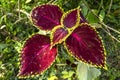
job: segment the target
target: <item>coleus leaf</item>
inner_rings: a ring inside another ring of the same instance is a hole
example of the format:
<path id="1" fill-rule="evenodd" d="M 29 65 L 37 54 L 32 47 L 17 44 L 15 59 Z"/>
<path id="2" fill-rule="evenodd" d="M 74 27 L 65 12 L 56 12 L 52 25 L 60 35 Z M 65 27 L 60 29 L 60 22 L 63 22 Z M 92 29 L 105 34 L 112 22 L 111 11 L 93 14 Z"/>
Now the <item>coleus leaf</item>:
<path id="1" fill-rule="evenodd" d="M 64 14 L 63 15 L 61 19 L 61 23 L 62 25 L 57 26 L 52 30 L 51 37 L 51 43 L 53 47 L 54 45 L 62 42 L 65 41 L 65 40 L 71 33 L 72 32 L 71 29 L 73 30 L 75 27 L 79 25 L 80 17 L 79 18 L 80 12 L 79 14 L 80 10 L 78 9 L 79 8 L 75 9 L 69 11 Z M 70 29 L 68 31 L 68 28 L 72 28 Z"/>
<path id="2" fill-rule="evenodd" d="M 51 30 L 55 27 L 54 26 L 60 25 L 60 21 L 63 14 L 63 11 L 60 9 L 61 8 L 56 5 L 44 4 L 46 5 L 42 5 L 37 7 L 32 10 L 31 15 L 31 19 L 34 25 L 43 30 Z"/>
<path id="3" fill-rule="evenodd" d="M 85 24 L 81 24 L 80 26 L 73 31 L 71 35 L 67 38 L 65 42 L 65 46 L 70 54 L 76 58 L 78 60 L 80 60 L 86 63 L 100 67 L 106 68 L 105 62 L 106 60 L 106 56 L 104 47 L 103 47 L 101 39 L 97 33 L 96 30 L 91 27 L 89 26 L 91 25 Z"/>
<path id="4" fill-rule="evenodd" d="M 63 15 L 61 19 L 61 23 L 64 27 L 71 28 L 78 26 L 80 21 L 80 9 L 78 8 L 76 9 L 74 9 L 69 11 L 64 14 Z"/>
<path id="5" fill-rule="evenodd" d="M 50 37 L 51 37 L 51 45 L 54 46 L 56 44 L 61 43 L 67 38 L 68 34 L 68 30 L 63 27 L 59 26 L 57 27 L 56 27 L 53 29 Z"/>
<path id="6" fill-rule="evenodd" d="M 50 47 L 50 41 L 49 37 L 43 35 L 37 34 L 35 35 L 34 35 L 26 41 L 26 42 L 23 48 L 21 56 L 21 64 L 20 71 L 18 75 L 18 76 L 23 77 L 29 76 L 42 73 L 44 71 L 48 68 L 50 67 L 50 66 L 54 61 L 57 55 L 57 49 L 55 47 L 51 48 Z"/>

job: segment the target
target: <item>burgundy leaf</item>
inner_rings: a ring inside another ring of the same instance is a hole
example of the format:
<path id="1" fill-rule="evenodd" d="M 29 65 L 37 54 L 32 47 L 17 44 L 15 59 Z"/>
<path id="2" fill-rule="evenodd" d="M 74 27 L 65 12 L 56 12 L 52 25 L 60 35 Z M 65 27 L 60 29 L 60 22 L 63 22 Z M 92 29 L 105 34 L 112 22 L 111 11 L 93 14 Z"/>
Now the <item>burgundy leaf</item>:
<path id="1" fill-rule="evenodd" d="M 34 25 L 41 29 L 46 30 L 50 30 L 55 26 L 59 25 L 60 23 L 61 18 L 63 13 L 62 11 L 58 6 L 54 5 L 46 4 L 47 5 L 42 5 L 37 7 L 32 10 L 31 15 L 32 21 Z"/>
<path id="2" fill-rule="evenodd" d="M 43 35 L 41 35 L 37 34 L 33 36 L 27 40 L 22 51 L 21 58 L 21 66 L 20 71 L 18 75 L 18 76 L 23 77 L 32 75 L 39 74 L 46 70 L 54 61 L 56 57 L 57 53 L 57 49 L 55 47 L 51 49 L 50 46 L 50 41 L 49 37 L 47 37 Z"/>
<path id="3" fill-rule="evenodd" d="M 64 41 L 68 34 L 68 30 L 65 29 L 65 28 L 58 26 L 60 27 L 56 27 L 52 30 L 51 39 L 52 46 L 54 46 L 56 44 L 60 43 Z"/>
<path id="4" fill-rule="evenodd" d="M 80 18 L 79 15 L 79 11 L 80 13 L 79 9 L 73 9 L 75 10 L 71 10 L 67 12 L 65 13 L 67 14 L 64 14 L 61 21 L 63 22 L 61 22 L 65 27 L 69 28 L 79 25 Z"/>
<path id="5" fill-rule="evenodd" d="M 103 68 L 107 67 L 105 65 L 105 50 L 102 44 L 102 42 L 96 31 L 93 28 L 86 24 L 82 24 L 82 25 L 75 29 L 71 35 L 66 39 L 65 44 L 66 47 L 68 51 L 71 54 L 76 58 L 79 60 L 80 60 L 89 64 L 90 64 L 100 67 L 105 67 Z"/>

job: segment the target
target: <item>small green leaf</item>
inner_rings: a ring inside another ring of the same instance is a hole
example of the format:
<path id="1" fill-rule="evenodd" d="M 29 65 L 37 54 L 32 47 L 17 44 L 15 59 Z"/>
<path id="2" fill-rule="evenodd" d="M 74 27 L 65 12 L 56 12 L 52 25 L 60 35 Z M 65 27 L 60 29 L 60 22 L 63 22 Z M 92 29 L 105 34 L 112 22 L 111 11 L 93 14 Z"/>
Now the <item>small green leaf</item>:
<path id="1" fill-rule="evenodd" d="M 26 0 L 26 2 L 24 3 L 29 3 L 33 0 Z"/>
<path id="2" fill-rule="evenodd" d="M 74 73 L 74 71 L 69 71 L 69 77 L 73 77 L 72 76 Z"/>
<path id="3" fill-rule="evenodd" d="M 7 48 L 7 44 L 0 44 L 0 52 L 2 52 L 2 48 L 3 50 L 6 46 Z"/>
<path id="4" fill-rule="evenodd" d="M 52 76 L 47 79 L 49 80 L 57 80 L 59 79 L 55 76 Z"/>
<path id="5" fill-rule="evenodd" d="M 84 63 L 79 62 L 78 64 L 77 71 L 77 75 L 79 80 L 93 80 L 98 77 L 101 73 L 100 70 L 94 67 L 92 67 Z"/>
<path id="6" fill-rule="evenodd" d="M 67 71 L 63 71 L 62 74 L 63 74 L 62 78 L 67 79 L 65 78 L 69 78 L 68 72 Z"/>
<path id="7" fill-rule="evenodd" d="M 93 13 L 97 14 L 97 10 L 92 10 L 93 12 L 94 13 L 90 12 L 88 13 L 87 18 L 88 22 L 91 23 L 95 23 L 99 22 L 99 20 Z"/>
<path id="8" fill-rule="evenodd" d="M 105 16 L 105 12 L 102 10 L 101 10 L 99 15 L 100 21 L 103 21 Z"/>
<path id="9" fill-rule="evenodd" d="M 82 12 L 85 17 L 88 13 L 88 8 L 85 6 L 83 6 Z"/>
<path id="10" fill-rule="evenodd" d="M 66 79 L 72 77 L 72 76 L 74 73 L 74 71 L 63 71 L 62 74 L 63 74 L 62 78 Z"/>

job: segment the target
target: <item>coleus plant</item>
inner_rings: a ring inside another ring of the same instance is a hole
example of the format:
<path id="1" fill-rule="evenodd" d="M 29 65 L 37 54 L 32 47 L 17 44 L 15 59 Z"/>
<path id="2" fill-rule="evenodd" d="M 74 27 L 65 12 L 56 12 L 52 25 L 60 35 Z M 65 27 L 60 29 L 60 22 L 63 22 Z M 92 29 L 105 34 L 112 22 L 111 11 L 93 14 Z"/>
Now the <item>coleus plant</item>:
<path id="1" fill-rule="evenodd" d="M 58 52 L 57 50 L 58 50 L 56 45 L 59 44 L 63 44 L 66 49 L 67 49 L 68 53 L 78 60 L 79 61 L 81 61 L 87 64 L 102 68 L 106 68 L 106 56 L 104 47 L 100 36 L 99 36 L 97 31 L 92 27 L 89 24 L 82 14 L 79 8 L 76 8 L 71 10 L 67 12 L 63 12 L 63 11 L 59 6 L 51 4 L 45 4 L 34 8 L 31 12 L 31 20 L 32 22 L 38 29 L 46 31 L 51 31 L 50 33 L 50 37 L 49 35 L 37 34 L 31 36 L 25 43 L 22 50 L 21 57 L 21 64 L 20 71 L 18 75 L 18 76 L 23 77 L 39 74 L 40 74 L 49 68 L 55 60 L 56 57 Z"/>

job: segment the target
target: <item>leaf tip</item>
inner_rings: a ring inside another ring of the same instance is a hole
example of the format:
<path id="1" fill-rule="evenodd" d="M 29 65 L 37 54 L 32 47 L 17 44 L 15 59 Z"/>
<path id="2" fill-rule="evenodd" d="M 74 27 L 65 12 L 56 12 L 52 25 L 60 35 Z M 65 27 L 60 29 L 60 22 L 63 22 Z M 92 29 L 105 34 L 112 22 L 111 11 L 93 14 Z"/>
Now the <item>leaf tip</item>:
<path id="1" fill-rule="evenodd" d="M 103 69 L 108 70 L 108 67 L 105 65 L 103 68 Z"/>

